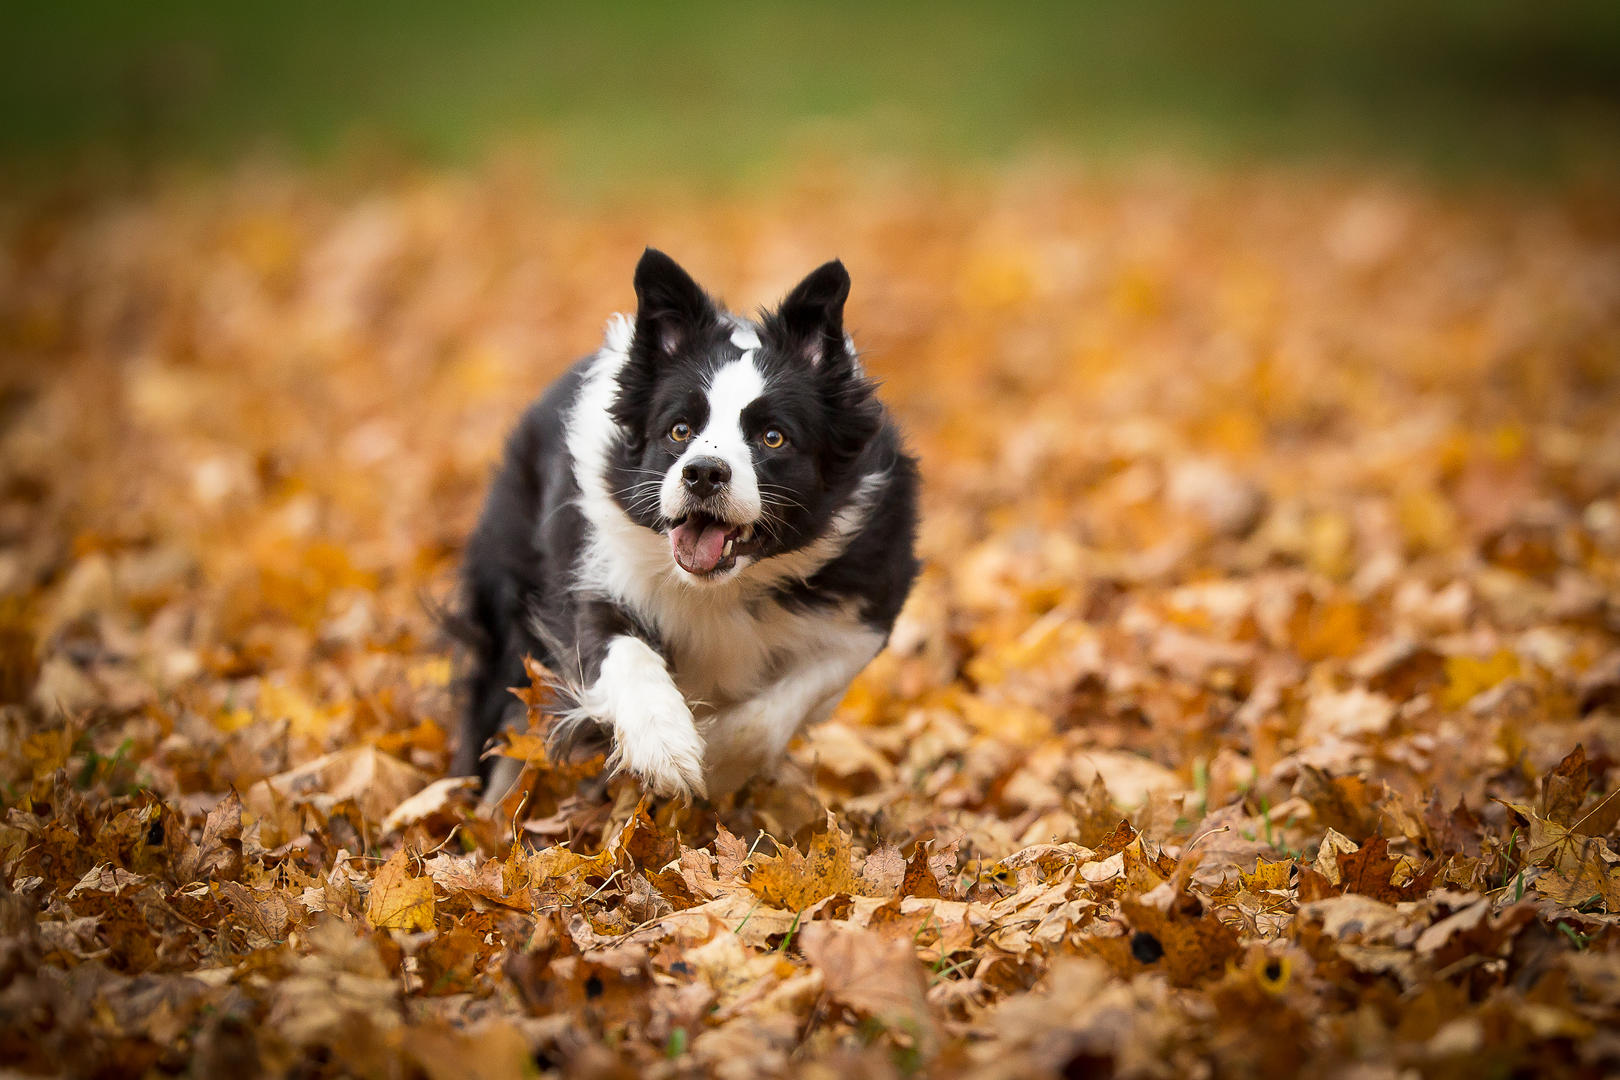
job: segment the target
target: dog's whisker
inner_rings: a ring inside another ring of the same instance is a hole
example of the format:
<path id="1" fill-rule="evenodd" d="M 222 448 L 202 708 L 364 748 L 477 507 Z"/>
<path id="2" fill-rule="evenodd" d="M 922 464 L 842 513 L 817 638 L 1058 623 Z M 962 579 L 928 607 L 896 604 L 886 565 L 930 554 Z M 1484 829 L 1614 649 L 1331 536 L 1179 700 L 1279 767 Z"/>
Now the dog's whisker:
<path id="1" fill-rule="evenodd" d="M 617 497 L 623 497 L 635 492 L 639 492 L 647 490 L 657 491 L 661 486 L 662 480 L 648 480 L 638 482 L 616 490 L 612 493 Z"/>

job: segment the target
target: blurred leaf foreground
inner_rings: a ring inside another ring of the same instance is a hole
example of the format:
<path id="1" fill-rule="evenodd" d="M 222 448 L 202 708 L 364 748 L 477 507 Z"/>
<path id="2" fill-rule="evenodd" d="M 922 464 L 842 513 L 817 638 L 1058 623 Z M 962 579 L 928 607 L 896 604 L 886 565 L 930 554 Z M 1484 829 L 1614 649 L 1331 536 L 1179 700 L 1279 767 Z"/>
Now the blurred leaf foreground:
<path id="1" fill-rule="evenodd" d="M 1028 160 L 970 176 L 821 167 L 741 195 L 578 200 L 513 166 L 358 177 L 265 165 L 154 179 L 129 190 L 17 194 L 0 212 L 0 1060 L 14 1073 L 84 1076 L 1205 1076 L 1614 1075 L 1620 1046 L 1620 200 L 1610 188 L 1444 190 L 1389 178 L 1310 171 L 1096 176 Z M 769 301 L 820 259 L 842 256 L 857 282 L 849 319 L 926 469 L 925 572 L 890 643 L 830 721 L 796 743 L 785 774 L 723 807 L 642 804 L 633 786 L 594 780 L 599 763 L 549 763 L 531 735 L 505 748 L 527 762 L 522 790 L 491 820 L 443 772 L 454 721 L 452 649 L 439 616 L 454 600 L 454 567 L 503 433 L 525 402 L 630 304 L 629 269 L 645 242 L 665 247 L 739 306 Z"/>

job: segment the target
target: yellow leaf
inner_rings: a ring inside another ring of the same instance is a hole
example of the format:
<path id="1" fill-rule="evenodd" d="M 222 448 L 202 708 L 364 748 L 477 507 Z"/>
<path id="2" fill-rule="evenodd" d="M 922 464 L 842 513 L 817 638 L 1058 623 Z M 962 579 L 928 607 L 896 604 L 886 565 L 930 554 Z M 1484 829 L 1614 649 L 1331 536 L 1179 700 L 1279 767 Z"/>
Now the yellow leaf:
<path id="1" fill-rule="evenodd" d="M 833 826 L 812 839 L 808 859 L 792 849 L 785 850 L 780 858 L 765 861 L 756 870 L 748 885 L 766 904 L 792 911 L 801 911 L 817 901 L 838 893 L 862 894 L 863 882 L 851 866 L 850 835 Z"/>
<path id="2" fill-rule="evenodd" d="M 402 847 L 378 871 L 374 878 L 367 906 L 367 919 L 376 928 L 415 931 L 431 930 L 434 925 L 434 896 L 432 879 L 410 875 L 410 858 Z"/>
<path id="3" fill-rule="evenodd" d="M 1445 664 L 1447 683 L 1441 694 L 1442 704 L 1449 709 L 1461 708 L 1477 695 L 1520 673 L 1520 666 L 1516 654 L 1509 650 L 1501 650 L 1492 657 L 1481 659 L 1465 656 L 1447 657 Z"/>
<path id="4" fill-rule="evenodd" d="M 1017 746 L 1036 746 L 1053 733 L 1053 723 L 1050 717 L 1029 706 L 1011 702 L 991 703 L 973 694 L 962 694 L 959 700 L 964 719 L 977 730 Z"/>
<path id="5" fill-rule="evenodd" d="M 452 666 L 449 657 L 438 657 L 418 662 L 407 669 L 406 675 L 409 685 L 414 689 L 435 688 L 449 686 L 452 676 Z"/>
<path id="6" fill-rule="evenodd" d="M 1256 892 L 1288 889 L 1294 864 L 1291 859 L 1269 862 L 1260 857 L 1253 873 L 1242 873 L 1242 886 L 1252 892 Z"/>
<path id="7" fill-rule="evenodd" d="M 531 732 L 507 732 L 507 742 L 496 749 L 501 756 L 543 765 L 547 760 L 545 736 Z"/>

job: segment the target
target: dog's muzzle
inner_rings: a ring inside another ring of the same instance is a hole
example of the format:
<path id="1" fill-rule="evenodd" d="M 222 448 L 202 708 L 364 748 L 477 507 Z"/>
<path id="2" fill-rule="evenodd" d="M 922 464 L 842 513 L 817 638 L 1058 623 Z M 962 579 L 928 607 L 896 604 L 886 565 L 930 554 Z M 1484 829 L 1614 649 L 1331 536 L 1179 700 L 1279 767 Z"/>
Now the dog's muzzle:
<path id="1" fill-rule="evenodd" d="M 734 567 L 739 556 L 756 553 L 758 549 L 754 526 L 750 524 L 736 525 L 702 511 L 695 511 L 674 524 L 669 533 L 673 557 L 684 571 L 701 578 L 717 576 Z"/>

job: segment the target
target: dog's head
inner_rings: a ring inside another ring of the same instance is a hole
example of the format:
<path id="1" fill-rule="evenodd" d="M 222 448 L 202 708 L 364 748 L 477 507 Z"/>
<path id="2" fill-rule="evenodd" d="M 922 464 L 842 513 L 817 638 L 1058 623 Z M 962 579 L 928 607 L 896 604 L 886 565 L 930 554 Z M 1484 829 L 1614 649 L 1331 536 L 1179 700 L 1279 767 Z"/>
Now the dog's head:
<path id="1" fill-rule="evenodd" d="M 687 581 L 708 584 L 729 580 L 757 563 L 803 548 L 823 534 L 858 485 L 858 456 L 881 428 L 882 414 L 843 330 L 843 310 L 851 282 L 842 262 L 830 261 L 806 276 L 777 307 L 753 321 L 722 311 L 682 268 L 664 253 L 648 248 L 636 268 L 634 283 L 638 304 L 634 332 L 612 410 L 623 437 L 609 477 L 619 505 L 636 524 L 668 536 L 672 560 Z"/>

